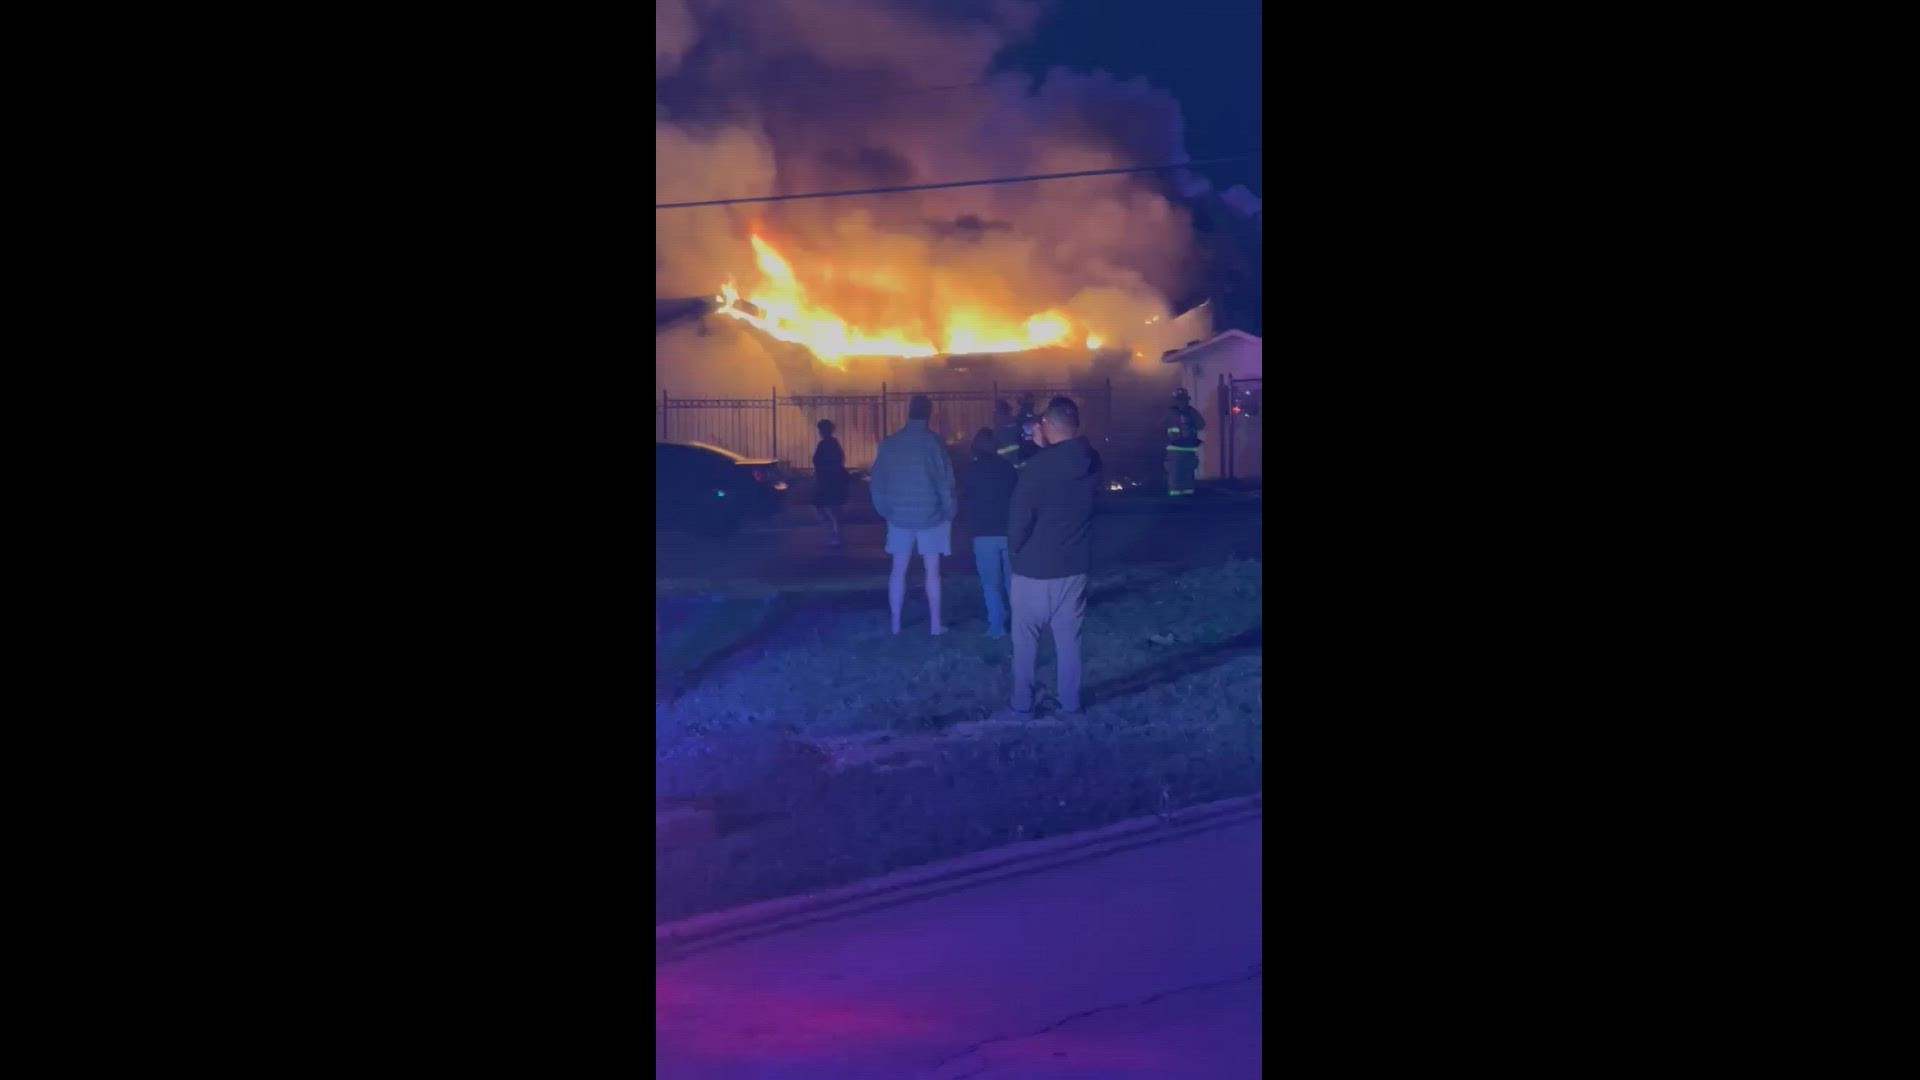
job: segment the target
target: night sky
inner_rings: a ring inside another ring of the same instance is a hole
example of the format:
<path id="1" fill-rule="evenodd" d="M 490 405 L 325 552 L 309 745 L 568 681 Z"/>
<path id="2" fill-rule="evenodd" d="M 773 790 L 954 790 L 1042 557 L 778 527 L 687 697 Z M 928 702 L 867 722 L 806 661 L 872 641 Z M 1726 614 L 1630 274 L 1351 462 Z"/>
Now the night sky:
<path id="1" fill-rule="evenodd" d="M 1083 70 L 1100 68 L 1120 77 L 1144 76 L 1153 85 L 1170 91 L 1181 104 L 1186 125 L 1188 150 L 1195 158 L 1232 155 L 1261 146 L 1261 14 L 1259 0 L 1053 0 L 1031 43 L 1003 51 L 998 67 L 1039 71 L 1056 64 Z M 1220 189 L 1239 183 L 1262 195 L 1258 163 L 1207 170 Z"/>

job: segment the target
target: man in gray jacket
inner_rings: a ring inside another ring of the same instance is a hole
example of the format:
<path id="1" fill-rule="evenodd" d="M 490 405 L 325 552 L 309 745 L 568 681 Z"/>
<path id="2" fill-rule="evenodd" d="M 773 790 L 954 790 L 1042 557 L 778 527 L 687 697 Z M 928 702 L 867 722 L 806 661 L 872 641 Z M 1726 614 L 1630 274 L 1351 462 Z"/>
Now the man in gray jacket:
<path id="1" fill-rule="evenodd" d="M 882 441 L 871 471 L 871 491 L 874 508 L 887 523 L 886 550 L 893 558 L 889 589 L 892 632 L 900 633 L 908 564 L 917 545 L 924 563 L 932 633 L 937 636 L 946 632 L 941 620 L 939 558 L 950 553 L 951 523 L 956 513 L 952 460 L 942 440 L 927 427 L 932 413 L 932 400 L 921 394 L 910 399 L 907 426 Z"/>

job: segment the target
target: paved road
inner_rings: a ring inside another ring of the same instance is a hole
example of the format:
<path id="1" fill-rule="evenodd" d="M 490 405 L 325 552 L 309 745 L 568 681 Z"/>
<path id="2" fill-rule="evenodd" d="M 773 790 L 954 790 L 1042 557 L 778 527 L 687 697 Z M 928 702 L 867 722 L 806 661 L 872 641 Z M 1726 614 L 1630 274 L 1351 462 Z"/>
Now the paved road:
<path id="1" fill-rule="evenodd" d="M 1117 1078 L 1237 1080 L 1261 1075 L 1261 825 L 1256 818 L 1192 835 L 711 950 L 656 966 L 657 1069 L 660 1077 L 690 1080 L 910 1080 Z"/>
<path id="2" fill-rule="evenodd" d="M 864 500 L 864 491 L 856 491 L 844 514 L 845 546 L 837 551 L 828 545 L 826 531 L 805 505 L 784 511 L 774 520 L 756 523 L 730 538 L 718 539 L 680 530 L 659 530 L 656 563 L 657 575 L 669 579 L 684 574 L 735 576 L 769 584 L 817 579 L 825 575 L 886 570 L 890 561 L 883 548 L 885 526 Z M 1194 500 L 1131 498 L 1103 506 L 1096 512 L 1094 558 L 1099 565 L 1112 566 L 1160 563 L 1206 565 L 1234 557 L 1259 557 L 1262 533 L 1261 501 L 1255 497 L 1222 495 Z M 943 562 L 946 567 L 972 569 L 971 539 L 955 531 L 953 556 Z"/>

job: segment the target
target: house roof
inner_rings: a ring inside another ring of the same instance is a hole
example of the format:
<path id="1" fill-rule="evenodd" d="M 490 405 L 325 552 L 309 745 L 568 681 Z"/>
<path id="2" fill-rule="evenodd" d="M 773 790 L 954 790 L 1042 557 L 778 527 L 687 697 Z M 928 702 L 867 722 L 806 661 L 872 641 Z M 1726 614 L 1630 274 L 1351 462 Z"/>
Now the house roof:
<path id="1" fill-rule="evenodd" d="M 710 296 L 686 298 L 656 298 L 656 333 L 671 326 L 696 319 L 715 308 L 715 300 Z"/>
<path id="2" fill-rule="evenodd" d="M 1230 329 L 1206 341 L 1167 353 L 1161 357 L 1163 363 L 1178 363 L 1190 360 L 1205 360 L 1210 353 L 1216 353 L 1239 344 L 1250 343 L 1257 349 L 1261 347 L 1261 338 L 1236 329 Z"/>

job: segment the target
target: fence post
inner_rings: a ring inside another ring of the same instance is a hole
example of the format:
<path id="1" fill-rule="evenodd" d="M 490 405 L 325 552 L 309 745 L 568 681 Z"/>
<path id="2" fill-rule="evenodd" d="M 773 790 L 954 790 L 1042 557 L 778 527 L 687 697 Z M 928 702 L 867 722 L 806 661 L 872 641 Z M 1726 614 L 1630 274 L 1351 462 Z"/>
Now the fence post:
<path id="1" fill-rule="evenodd" d="M 770 407 L 772 451 L 768 457 L 779 460 L 778 436 L 777 386 L 770 388 Z"/>
<path id="2" fill-rule="evenodd" d="M 670 406 L 670 397 L 667 391 L 662 387 L 661 392 L 661 413 L 660 436 L 661 441 L 671 441 L 670 424 L 671 411 Z"/>
<path id="3" fill-rule="evenodd" d="M 888 419 L 888 395 L 887 384 L 883 381 L 881 388 L 879 407 L 879 421 L 876 425 L 876 438 L 885 438 L 885 425 Z"/>
<path id="4" fill-rule="evenodd" d="M 1231 423 L 1230 405 L 1233 395 L 1233 379 L 1230 373 L 1223 371 L 1220 375 L 1219 422 L 1222 445 L 1217 457 L 1221 464 L 1221 474 L 1223 479 L 1233 479 L 1233 445 L 1234 441 Z"/>

